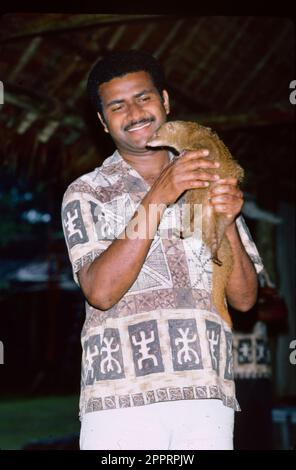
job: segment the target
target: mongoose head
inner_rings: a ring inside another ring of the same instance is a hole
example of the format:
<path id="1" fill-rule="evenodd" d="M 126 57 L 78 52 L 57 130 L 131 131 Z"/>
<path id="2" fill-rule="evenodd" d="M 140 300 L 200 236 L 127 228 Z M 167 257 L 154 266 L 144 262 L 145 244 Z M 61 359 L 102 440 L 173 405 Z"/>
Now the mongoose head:
<path id="1" fill-rule="evenodd" d="M 191 139 L 191 137 L 199 128 L 198 124 L 193 122 L 181 121 L 169 121 L 160 126 L 160 127 L 148 141 L 146 146 L 153 147 L 171 147 L 180 152 L 185 149 L 186 149 Z"/>

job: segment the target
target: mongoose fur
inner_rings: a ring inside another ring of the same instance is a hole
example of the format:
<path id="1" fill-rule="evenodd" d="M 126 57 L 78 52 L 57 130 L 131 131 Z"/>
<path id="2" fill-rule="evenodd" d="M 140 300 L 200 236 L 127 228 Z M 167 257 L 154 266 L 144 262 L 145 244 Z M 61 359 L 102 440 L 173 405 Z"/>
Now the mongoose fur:
<path id="1" fill-rule="evenodd" d="M 183 227 L 183 238 L 192 235 L 194 224 L 194 204 L 202 204 L 202 236 L 203 242 L 209 247 L 213 262 L 212 299 L 214 305 L 224 320 L 231 325 L 231 321 L 225 298 L 225 291 L 228 279 L 231 272 L 233 263 L 232 252 L 229 242 L 225 235 L 225 230 L 229 223 L 229 219 L 226 214 L 218 214 L 214 212 L 213 207 L 209 201 L 209 192 L 213 182 L 209 186 L 205 188 L 186 190 L 185 201 L 190 207 L 189 227 Z M 212 174 L 218 174 L 221 179 L 228 177 L 236 177 L 240 183 L 243 179 L 244 171 L 240 166 L 233 158 L 228 149 L 215 133 L 209 128 L 198 124 L 194 122 L 184 121 L 170 121 L 161 126 L 147 143 L 148 147 L 169 147 L 175 149 L 179 154 L 185 150 L 193 150 L 205 148 L 209 150 L 209 155 L 205 159 L 213 160 L 221 163 L 219 168 L 204 170 Z"/>

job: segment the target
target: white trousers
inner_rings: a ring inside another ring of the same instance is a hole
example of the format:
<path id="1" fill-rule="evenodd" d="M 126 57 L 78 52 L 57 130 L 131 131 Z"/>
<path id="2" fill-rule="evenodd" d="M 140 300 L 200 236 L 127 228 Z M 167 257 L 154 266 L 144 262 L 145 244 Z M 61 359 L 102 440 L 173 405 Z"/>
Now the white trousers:
<path id="1" fill-rule="evenodd" d="M 84 414 L 81 425 L 80 444 L 80 450 L 190 450 L 233 450 L 233 442 L 234 410 L 223 405 L 222 400 L 212 399 L 205 399 L 201 400 L 190 400 L 165 402 L 130 408 L 105 410 Z"/>

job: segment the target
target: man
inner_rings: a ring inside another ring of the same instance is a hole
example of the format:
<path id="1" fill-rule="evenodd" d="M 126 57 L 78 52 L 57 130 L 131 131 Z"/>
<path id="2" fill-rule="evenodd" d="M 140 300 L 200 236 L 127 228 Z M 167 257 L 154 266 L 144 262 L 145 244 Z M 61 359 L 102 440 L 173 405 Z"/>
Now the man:
<path id="1" fill-rule="evenodd" d="M 243 197 L 234 178 L 221 180 L 205 170 L 218 167 L 205 159 L 207 150 L 185 152 L 180 159 L 163 149 L 152 150 L 146 147 L 147 141 L 161 124 L 166 121 L 170 108 L 161 67 L 153 57 L 140 51 L 113 52 L 98 62 L 91 71 L 88 82 L 88 91 L 104 129 L 112 137 L 117 149 L 100 167 L 73 182 L 64 195 L 62 213 L 64 230 L 74 275 L 86 298 L 86 318 L 81 337 L 83 350 L 80 407 L 81 428 L 80 449 L 232 449 L 234 410 L 238 409 L 234 391 L 231 351 L 231 329 L 222 319 L 211 302 L 211 279 L 212 263 L 207 248 L 197 236 L 182 239 L 174 234 L 183 192 L 191 188 L 202 188 L 215 181 L 210 199 L 216 211 L 227 213 L 230 223 L 226 233 L 232 246 L 234 261 L 233 270 L 227 286 L 227 301 L 237 309 L 247 312 L 254 303 L 257 295 L 256 272 L 251 257 L 257 270 L 261 269 L 260 258 L 239 214 L 243 203 Z"/>

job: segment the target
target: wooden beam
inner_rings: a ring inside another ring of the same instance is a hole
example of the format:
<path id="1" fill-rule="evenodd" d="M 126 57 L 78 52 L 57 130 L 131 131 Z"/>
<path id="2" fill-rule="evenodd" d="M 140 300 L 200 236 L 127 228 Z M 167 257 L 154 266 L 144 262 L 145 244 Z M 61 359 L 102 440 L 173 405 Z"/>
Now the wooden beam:
<path id="1" fill-rule="evenodd" d="M 43 95 L 32 90 L 25 88 L 21 86 L 5 82 L 5 102 L 9 103 L 21 108 L 29 110 L 34 111 L 39 114 L 49 115 L 56 114 L 60 107 L 59 102 L 51 97 Z"/>
<path id="2" fill-rule="evenodd" d="M 23 96 L 20 97 L 12 95 L 11 93 L 5 92 L 5 102 L 6 102 L 22 109 L 27 109 L 31 114 L 36 114 L 37 118 L 44 120 L 44 119 L 48 119 L 49 122 L 54 118 L 54 114 L 47 114 L 45 108 L 38 107 L 30 102 L 30 100 Z M 80 130 L 81 130 L 87 127 L 83 119 L 78 115 L 66 113 L 64 115 L 57 117 L 61 125 L 66 125 L 74 128 Z"/>
<path id="3" fill-rule="evenodd" d="M 9 80 L 13 82 L 17 78 L 20 73 L 26 66 L 32 58 L 38 49 L 42 41 L 42 38 L 38 37 L 36 37 L 31 40 L 31 42 L 24 52 L 20 57 L 19 61 L 18 62 L 12 70 L 9 75 Z"/>
<path id="4" fill-rule="evenodd" d="M 279 46 L 283 40 L 283 39 L 291 29 L 292 25 L 288 21 L 285 28 L 283 28 L 280 34 L 276 35 L 274 39 L 270 45 L 266 48 L 266 52 L 264 56 L 260 58 L 254 66 L 246 76 L 244 81 L 235 90 L 231 95 L 228 101 L 224 107 L 225 109 L 229 109 L 235 103 L 239 102 L 244 95 L 244 92 L 252 83 L 255 90 L 256 86 L 256 78 L 264 69 L 269 60 L 274 56 L 279 53 L 280 49 Z"/>
<path id="5" fill-rule="evenodd" d="M 249 128 L 295 122 L 295 109 L 285 102 L 279 102 L 268 107 L 243 113 L 233 114 L 229 113 L 225 114 L 217 114 L 203 110 L 203 113 L 194 113 L 190 111 L 187 113 L 173 114 L 172 119 L 179 119 L 189 121 L 194 121 L 218 130 L 227 130 Z M 15 85 L 5 84 L 5 101 L 11 104 L 30 111 L 36 112 L 40 118 L 56 119 L 63 123 L 78 129 L 85 129 L 85 123 L 79 114 L 74 114 L 69 108 L 66 103 L 62 104 L 58 100 L 54 100 L 48 96 L 39 95 L 35 92 L 29 91 Z M 202 105 L 195 104 L 197 109 L 202 109 Z"/>
<path id="6" fill-rule="evenodd" d="M 272 125 L 295 122 L 295 112 L 293 108 L 286 103 L 278 103 L 264 109 L 254 110 L 248 112 L 236 114 L 216 114 L 212 113 L 204 114 L 187 114 L 175 116 L 176 119 L 194 121 L 204 125 L 212 127 L 213 129 L 226 130 L 238 129 Z"/>
<path id="7" fill-rule="evenodd" d="M 92 14 L 73 15 L 57 14 L 26 15 L 18 14 L 16 15 L 6 15 L 5 22 L 0 35 L 0 43 L 5 43 L 11 40 L 26 37 L 39 36 L 52 33 L 62 32 L 98 26 L 103 26 L 115 24 L 123 24 L 138 21 L 147 21 L 167 18 L 166 15 L 132 15 Z"/>

